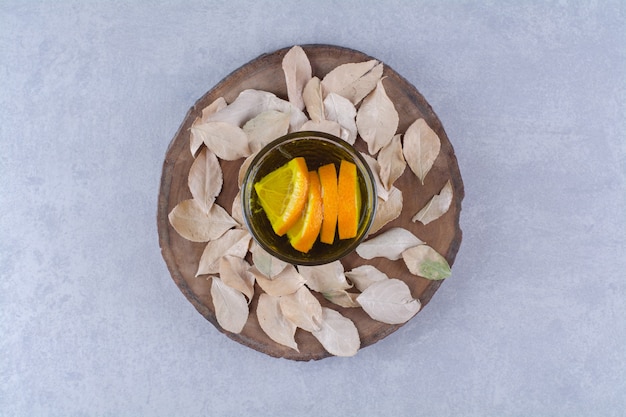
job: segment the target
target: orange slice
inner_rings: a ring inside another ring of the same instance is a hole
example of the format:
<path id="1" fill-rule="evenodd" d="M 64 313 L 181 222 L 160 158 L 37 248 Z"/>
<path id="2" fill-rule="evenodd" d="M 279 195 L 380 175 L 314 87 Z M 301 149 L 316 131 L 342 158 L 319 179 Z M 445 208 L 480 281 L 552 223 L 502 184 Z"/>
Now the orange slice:
<path id="1" fill-rule="evenodd" d="M 321 187 L 319 175 L 315 170 L 309 173 L 309 185 L 308 200 L 302 215 L 291 229 L 287 233 L 292 247 L 301 252 L 306 253 L 312 248 L 319 235 L 323 216 Z"/>
<path id="2" fill-rule="evenodd" d="M 360 190 L 358 184 L 357 170 L 355 164 L 348 161 L 342 160 L 340 166 L 338 178 L 338 194 L 341 199 L 341 203 L 338 208 L 338 213 L 337 226 L 340 239 L 348 239 L 356 237 L 358 228 L 361 202 Z"/>
<path id="3" fill-rule="evenodd" d="M 323 219 L 320 234 L 320 241 L 331 245 L 334 241 L 337 224 L 337 217 L 339 201 L 339 197 L 337 183 L 337 172 L 334 164 L 331 163 L 323 166 L 318 169 L 320 179 L 323 205 Z"/>
<path id="4" fill-rule="evenodd" d="M 284 165 L 268 174 L 256 183 L 254 185 L 259 201 L 266 214 L 275 233 L 280 236 L 284 235 L 299 219 L 309 196 L 308 190 L 309 184 L 309 175 L 305 160 L 301 157 L 296 157 Z"/>

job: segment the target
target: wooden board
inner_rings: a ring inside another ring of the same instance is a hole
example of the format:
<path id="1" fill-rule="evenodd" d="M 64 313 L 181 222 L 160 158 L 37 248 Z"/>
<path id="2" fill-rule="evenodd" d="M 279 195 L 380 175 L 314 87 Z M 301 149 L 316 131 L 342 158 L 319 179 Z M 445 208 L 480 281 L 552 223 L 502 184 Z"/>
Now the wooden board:
<path id="1" fill-rule="evenodd" d="M 286 87 L 281 66 L 282 58 L 289 48 L 285 48 L 257 58 L 233 72 L 198 100 L 189 111 L 168 148 L 163 166 L 159 196 L 157 217 L 159 240 L 163 256 L 173 279 L 184 295 L 205 318 L 230 338 L 244 345 L 274 357 L 281 357 L 293 360 L 317 360 L 330 356 L 312 335 L 299 329 L 296 334 L 299 352 L 274 342 L 261 330 L 255 314 L 259 291 L 258 285 L 250 307 L 250 315 L 243 331 L 239 335 L 224 331 L 217 323 L 210 294 L 210 279 L 194 276 L 205 244 L 190 242 L 180 236 L 169 224 L 168 213 L 182 200 L 192 198 L 187 186 L 187 177 L 193 158 L 189 149 L 189 129 L 193 121 L 200 116 L 202 109 L 222 95 L 230 104 L 242 90 L 251 88 L 273 92 L 279 97 L 287 99 Z M 460 246 L 462 235 L 459 220 L 464 193 L 463 184 L 454 151 L 441 123 L 424 97 L 406 80 L 386 64 L 384 85 L 387 93 L 394 103 L 400 117 L 398 132 L 403 134 L 409 125 L 418 118 L 424 118 L 442 141 L 441 151 L 423 186 L 408 167 L 395 184 L 403 193 L 404 206 L 400 217 L 388 224 L 376 234 L 393 227 L 402 227 L 408 229 L 445 257 L 451 266 Z M 429 302 L 440 285 L 441 281 L 431 281 L 412 275 L 402 261 L 390 261 L 379 257 L 367 262 L 354 253 L 343 259 L 345 271 L 366 263 L 376 266 L 390 277 L 402 279 L 408 284 L 414 297 L 420 299 L 424 307 Z M 354 50 L 328 45 L 303 45 L 312 66 L 313 74 L 321 78 L 339 64 L 369 60 L 374 58 Z M 361 308 L 343 308 L 330 303 L 317 294 L 322 305 L 335 309 L 356 323 L 361 340 L 361 348 L 371 345 L 394 332 L 401 325 L 388 325 L 372 320 Z M 427 225 L 410 222 L 412 218 L 434 194 L 438 193 L 448 179 L 452 183 L 454 195 L 450 210 L 439 219 Z M 225 182 L 217 203 L 230 211 L 237 189 L 237 176 L 242 160 L 229 162 L 221 161 Z M 359 150 L 367 150 L 359 138 L 356 145 Z"/>

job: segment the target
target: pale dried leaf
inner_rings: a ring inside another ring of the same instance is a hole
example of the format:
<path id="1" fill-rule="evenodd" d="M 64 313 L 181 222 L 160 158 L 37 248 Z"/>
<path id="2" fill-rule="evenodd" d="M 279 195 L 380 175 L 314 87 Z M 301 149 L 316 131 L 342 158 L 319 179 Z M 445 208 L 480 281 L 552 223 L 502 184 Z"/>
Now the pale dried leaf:
<path id="1" fill-rule="evenodd" d="M 276 110 L 290 115 L 290 131 L 296 131 L 308 119 L 303 111 L 297 108 L 289 102 L 281 99 L 272 93 L 265 91 L 248 89 L 241 92 L 233 102 L 223 109 L 210 116 L 206 122 L 211 122 L 215 121 L 224 122 L 241 127 L 249 120 L 261 113 L 270 110 Z"/>
<path id="2" fill-rule="evenodd" d="M 220 258 L 219 265 L 219 274 L 221 279 L 224 284 L 241 292 L 246 296 L 249 303 L 254 295 L 254 288 L 255 276 L 249 271 L 250 265 L 243 259 L 239 257 L 231 255 L 225 255 Z"/>
<path id="3" fill-rule="evenodd" d="M 398 279 L 392 278 L 373 283 L 357 297 L 357 302 L 361 305 L 363 309 L 372 319 L 389 324 L 400 324 L 404 323 L 414 316 L 420 310 L 421 306 L 420 301 L 413 298 L 409 288 L 406 283 Z"/>
<path id="4" fill-rule="evenodd" d="M 300 273 L 306 280 L 306 284 L 311 290 L 323 293 L 335 290 L 345 290 L 351 287 L 350 283 L 346 279 L 342 263 L 339 261 L 334 261 L 334 262 L 326 264 L 314 266 L 299 266 L 298 269 Z"/>
<path id="5" fill-rule="evenodd" d="M 367 240 L 363 242 L 357 247 L 356 251 L 358 255 L 365 259 L 372 259 L 376 257 L 383 257 L 392 260 L 396 260 L 402 258 L 402 253 L 407 249 L 424 243 L 410 231 L 399 227 L 395 227 L 388 230 L 373 238 Z"/>
<path id="6" fill-rule="evenodd" d="M 412 219 L 413 222 L 419 221 L 425 225 L 437 219 L 447 212 L 452 201 L 453 195 L 453 189 L 450 180 L 448 180 L 442 189 L 439 194 L 433 196 L 429 201 Z"/>
<path id="7" fill-rule="evenodd" d="M 342 307 L 347 308 L 356 308 L 360 306 L 356 299 L 359 294 L 355 293 L 350 293 L 344 290 L 336 290 L 322 294 L 324 298 L 333 303 Z"/>
<path id="8" fill-rule="evenodd" d="M 353 103 L 349 100 L 335 93 L 329 93 L 324 100 L 323 105 L 324 103 L 325 119 L 335 121 L 343 127 L 345 134 L 340 135 L 340 137 L 353 146 L 357 136 L 356 116 L 357 112 Z"/>
<path id="9" fill-rule="evenodd" d="M 228 214 L 222 207 L 217 204 L 213 204 L 208 212 L 195 199 L 183 200 L 176 206 L 172 210 L 168 215 L 169 222 L 176 231 L 183 237 L 188 240 L 195 242 L 207 242 L 216 239 L 225 233 L 229 229 L 236 226 L 236 222 Z"/>
<path id="10" fill-rule="evenodd" d="M 377 158 L 380 168 L 379 176 L 384 188 L 389 191 L 395 182 L 403 173 L 406 167 L 406 161 L 405 161 L 402 149 L 401 135 L 397 133 L 388 144 L 381 148 Z"/>
<path id="11" fill-rule="evenodd" d="M 446 259 L 432 248 L 424 244 L 410 248 L 403 252 L 402 256 L 407 267 L 412 274 L 431 280 L 440 280 L 448 278 L 451 274 L 451 269 Z"/>
<path id="12" fill-rule="evenodd" d="M 389 192 L 383 185 L 380 178 L 380 170 L 381 168 L 377 160 L 365 152 L 361 152 L 362 156 L 367 163 L 373 175 L 374 180 L 376 187 L 377 197 L 385 201 L 389 198 Z"/>
<path id="13" fill-rule="evenodd" d="M 384 280 L 389 279 L 386 274 L 375 267 L 371 265 L 362 265 L 344 273 L 349 280 L 350 280 L 359 291 L 362 292 L 372 284 L 376 282 Z"/>
<path id="14" fill-rule="evenodd" d="M 313 131 L 324 132 L 333 135 L 337 137 L 341 137 L 342 127 L 338 122 L 330 120 L 322 120 L 318 122 L 311 120 L 304 123 L 301 128 L 301 131 Z"/>
<path id="15" fill-rule="evenodd" d="M 202 116 L 196 118 L 192 124 L 192 126 L 199 124 L 206 123 L 208 117 L 214 113 L 222 109 L 228 105 L 223 97 L 219 97 L 206 107 L 202 111 Z M 192 155 L 195 156 L 203 143 L 202 139 L 199 135 L 194 135 L 192 131 L 190 134 L 190 150 Z"/>
<path id="16" fill-rule="evenodd" d="M 201 122 L 206 122 L 209 117 L 213 114 L 221 110 L 227 106 L 226 100 L 223 97 L 219 97 L 202 110 Z"/>
<path id="17" fill-rule="evenodd" d="M 205 145 L 221 159 L 226 160 L 234 160 L 251 155 L 248 143 L 248 137 L 242 129 L 229 123 L 223 122 L 210 122 L 191 127 L 192 133 L 201 137 Z"/>
<path id="18" fill-rule="evenodd" d="M 263 274 L 269 278 L 272 279 L 285 269 L 285 267 L 289 264 L 271 255 L 255 242 L 253 242 L 250 249 L 254 266 Z"/>
<path id="19" fill-rule="evenodd" d="M 347 98 L 356 106 L 374 89 L 381 78 L 382 78 L 384 67 L 383 63 L 378 63 L 374 68 L 364 75 L 351 85 L 347 86 L 338 93 Z"/>
<path id="20" fill-rule="evenodd" d="M 254 275 L 257 282 L 263 291 L 272 296 L 282 296 L 292 294 L 305 285 L 305 280 L 298 272 L 293 265 L 288 264 L 278 275 L 271 279 L 260 272 L 256 266 L 253 266 L 250 270 Z"/>
<path id="21" fill-rule="evenodd" d="M 240 258 L 244 258 L 248 251 L 252 237 L 245 229 L 232 229 L 227 231 L 220 237 L 207 243 L 201 256 L 196 274 L 196 276 L 207 274 L 219 273 L 219 261 L 222 256 L 231 255 Z"/>
<path id="22" fill-rule="evenodd" d="M 323 92 L 325 96 L 331 93 L 336 93 L 346 98 L 356 105 L 375 88 L 378 81 L 382 77 L 383 65 L 376 60 L 370 60 L 364 62 L 343 64 L 338 66 L 329 72 L 323 79 L 321 83 Z"/>
<path id="23" fill-rule="evenodd" d="M 261 329 L 275 342 L 298 351 L 298 347 L 295 341 L 295 334 L 297 326 L 285 318 L 280 308 L 279 302 L 279 298 L 262 293 L 259 296 L 256 313 Z"/>
<path id="24" fill-rule="evenodd" d="M 436 133 L 429 127 L 424 119 L 420 118 L 411 124 L 404 135 L 403 153 L 406 161 L 413 172 L 423 184 L 426 176 L 431 169 L 440 152 L 441 144 L 440 140 Z"/>
<path id="25" fill-rule="evenodd" d="M 188 175 L 188 187 L 193 197 L 204 209 L 208 211 L 221 191 L 223 183 L 223 174 L 218 160 L 215 154 L 207 148 L 203 148 L 193 162 Z"/>
<path id="26" fill-rule="evenodd" d="M 241 192 L 240 189 L 235 196 L 232 205 L 231 212 L 231 216 L 239 225 L 236 227 L 244 227 L 245 221 L 243 215 L 243 211 L 241 199 Z"/>
<path id="27" fill-rule="evenodd" d="M 246 122 L 242 128 L 248 137 L 249 150 L 254 154 L 272 141 L 286 134 L 289 129 L 289 115 L 285 113 L 275 110 L 269 110 L 263 112 Z"/>
<path id="28" fill-rule="evenodd" d="M 392 187 L 388 197 L 387 202 L 378 197 L 376 212 L 371 226 L 369 230 L 369 234 L 374 234 L 390 222 L 399 217 L 403 207 L 403 198 L 402 191 L 396 187 Z"/>
<path id="29" fill-rule="evenodd" d="M 238 187 L 241 188 L 243 184 L 247 171 L 251 163 L 257 154 L 259 152 L 254 152 L 256 153 L 253 153 L 245 159 L 239 169 L 238 174 Z"/>
<path id="30" fill-rule="evenodd" d="M 357 328 L 351 320 L 343 316 L 338 312 L 332 309 L 324 307 L 322 309 L 322 320 L 320 330 L 312 332 L 313 336 L 320 342 L 327 352 L 333 355 L 345 357 L 354 356 L 358 351 L 360 347 L 360 339 Z"/>
<path id="31" fill-rule="evenodd" d="M 311 65 L 305 52 L 302 47 L 295 45 L 284 55 L 282 62 L 282 68 L 285 76 L 288 98 L 291 103 L 298 109 L 303 110 L 305 106 L 302 95 L 303 90 L 305 86 L 312 77 L 312 72 Z"/>
<path id="32" fill-rule="evenodd" d="M 312 77 L 305 86 L 302 95 L 305 106 L 310 119 L 315 122 L 321 122 L 324 118 L 324 111 L 323 98 L 320 80 L 318 77 Z"/>
<path id="33" fill-rule="evenodd" d="M 322 309 L 321 305 L 317 299 L 306 286 L 302 286 L 294 293 L 287 295 L 281 297 L 279 302 L 281 310 L 285 318 L 293 323 L 298 327 L 310 332 L 316 331 L 320 329 L 320 324 L 322 320 Z"/>
<path id="34" fill-rule="evenodd" d="M 399 116 L 393 103 L 386 92 L 381 79 L 377 84 L 376 88 L 364 99 L 357 113 L 356 119 L 356 123 L 360 136 L 368 145 L 368 150 L 371 155 L 375 155 L 379 150 L 390 142 L 396 133 L 399 122 Z"/>
<path id="35" fill-rule="evenodd" d="M 249 312 L 248 305 L 245 297 L 241 292 L 230 287 L 224 284 L 221 279 L 213 276 L 212 280 L 211 293 L 212 299 L 215 309 L 215 313 L 218 324 L 225 330 L 234 333 L 240 333 L 243 329 L 248 318 Z"/>

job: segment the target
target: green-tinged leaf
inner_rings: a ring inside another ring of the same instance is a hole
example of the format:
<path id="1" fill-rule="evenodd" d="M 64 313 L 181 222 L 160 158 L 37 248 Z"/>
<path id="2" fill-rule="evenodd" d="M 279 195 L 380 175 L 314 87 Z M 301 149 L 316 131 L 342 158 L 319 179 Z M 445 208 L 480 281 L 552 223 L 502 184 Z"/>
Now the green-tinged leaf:
<path id="1" fill-rule="evenodd" d="M 415 247 L 410 248 L 403 252 L 402 256 L 407 267 L 412 274 L 431 280 L 440 280 L 448 278 L 451 274 L 451 269 L 445 258 L 428 245 L 420 245 Z"/>

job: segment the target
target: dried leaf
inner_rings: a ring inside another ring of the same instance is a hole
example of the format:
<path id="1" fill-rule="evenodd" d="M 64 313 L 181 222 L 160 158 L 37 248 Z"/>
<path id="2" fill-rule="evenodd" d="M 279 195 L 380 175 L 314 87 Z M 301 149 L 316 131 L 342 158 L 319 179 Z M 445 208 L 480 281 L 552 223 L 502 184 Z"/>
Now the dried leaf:
<path id="1" fill-rule="evenodd" d="M 424 119 L 420 118 L 411 124 L 404 135 L 403 153 L 406 161 L 411 169 L 423 184 L 426 176 L 431 169 L 440 151 L 441 145 L 440 139 L 434 131 L 429 127 Z"/>
<path id="2" fill-rule="evenodd" d="M 263 112 L 246 122 L 243 127 L 243 131 L 247 134 L 250 152 L 255 153 L 272 141 L 286 134 L 289 128 L 289 114 L 274 110 L 269 110 Z"/>
<path id="3" fill-rule="evenodd" d="M 450 180 L 448 180 L 440 192 L 440 193 L 432 197 L 429 201 L 412 219 L 413 222 L 419 221 L 425 225 L 437 219 L 447 212 L 452 201 L 453 195 L 453 189 Z"/>
<path id="4" fill-rule="evenodd" d="M 354 356 L 358 351 L 360 347 L 360 340 L 357 328 L 351 320 L 343 316 L 338 312 L 330 308 L 322 307 L 322 320 L 320 330 L 312 332 L 313 335 L 330 354 L 343 357 Z"/>
<path id="5" fill-rule="evenodd" d="M 396 133 L 399 122 L 399 116 L 393 103 L 386 93 L 382 80 L 377 83 L 376 88 L 364 99 L 357 113 L 356 119 L 356 123 L 360 136 L 368 145 L 368 150 L 371 155 L 375 155 L 379 150 L 390 142 Z"/>
<path id="6" fill-rule="evenodd" d="M 374 234 L 387 224 L 397 218 L 398 218 L 401 213 L 403 206 L 403 198 L 402 191 L 395 187 L 392 187 L 388 197 L 387 202 L 378 197 L 377 203 L 377 207 L 374 219 L 369 230 L 369 234 Z"/>
<path id="7" fill-rule="evenodd" d="M 335 93 L 330 93 L 325 97 L 323 104 L 324 104 L 325 118 L 339 123 L 345 133 L 339 136 L 353 146 L 357 136 L 356 116 L 357 112 L 354 104 L 347 99 Z"/>
<path id="8" fill-rule="evenodd" d="M 223 122 L 208 122 L 208 123 L 192 126 L 191 130 L 193 134 L 201 137 L 205 145 L 221 159 L 226 160 L 234 160 L 251 155 L 248 143 L 248 137 L 242 129 L 229 123 Z"/>
<path id="9" fill-rule="evenodd" d="M 338 66 L 329 72 L 324 78 L 321 83 L 323 91 L 325 96 L 331 93 L 336 93 L 346 98 L 356 105 L 374 89 L 382 75 L 383 69 L 383 65 L 376 60 L 370 60 L 364 62 L 343 64 Z"/>
<path id="10" fill-rule="evenodd" d="M 312 77 L 305 86 L 302 95 L 303 101 L 310 119 L 315 122 L 319 122 L 324 120 L 324 111 L 323 98 L 320 80 L 318 77 Z"/>
<path id="11" fill-rule="evenodd" d="M 259 296 L 256 313 L 261 329 L 275 342 L 298 351 L 298 347 L 295 341 L 295 334 L 297 326 L 285 318 L 280 308 L 279 302 L 279 298 L 262 293 Z"/>
<path id="12" fill-rule="evenodd" d="M 248 305 L 245 296 L 240 292 L 224 284 L 221 279 L 213 276 L 212 280 L 211 293 L 212 299 L 215 309 L 216 318 L 219 324 L 223 329 L 233 333 L 240 333 L 243 329 L 248 318 L 249 312 Z"/>
<path id="13" fill-rule="evenodd" d="M 238 187 L 241 189 L 243 182 L 245 178 L 245 175 L 252 161 L 257 154 L 258 153 L 252 153 L 251 155 L 246 158 L 240 167 L 238 174 Z"/>
<path id="14" fill-rule="evenodd" d="M 400 324 L 404 323 L 414 316 L 421 309 L 421 303 L 412 297 L 410 290 L 406 283 L 398 279 L 393 278 L 380 281 L 372 284 L 357 297 L 357 302 L 361 305 L 363 309 L 372 319 L 389 324 Z"/>
<path id="15" fill-rule="evenodd" d="M 301 128 L 301 131 L 315 131 L 328 133 L 337 137 L 341 137 L 342 127 L 338 122 L 330 120 L 323 120 L 316 122 L 311 120 L 304 123 Z"/>
<path id="16" fill-rule="evenodd" d="M 406 161 L 405 161 L 402 149 L 401 135 L 399 134 L 393 137 L 391 141 L 380 150 L 377 158 L 380 168 L 379 176 L 382 184 L 385 189 L 389 191 L 395 182 L 403 173 L 406 167 Z"/>
<path id="17" fill-rule="evenodd" d="M 216 239 L 225 233 L 229 229 L 237 224 L 219 204 L 213 204 L 208 212 L 195 199 L 191 199 L 182 201 L 172 209 L 168 216 L 169 221 L 173 228 L 183 237 L 188 240 L 195 242 L 207 242 Z"/>
<path id="18" fill-rule="evenodd" d="M 241 92 L 233 102 L 223 109 L 210 116 L 206 122 L 224 122 L 241 127 L 249 120 L 265 111 L 272 110 L 276 110 L 290 115 L 290 131 L 297 131 L 307 118 L 303 111 L 297 108 L 288 101 L 280 99 L 270 92 L 252 89 L 248 89 Z"/>
<path id="19" fill-rule="evenodd" d="M 242 227 L 246 224 L 243 215 L 243 210 L 241 200 L 241 191 L 238 191 L 234 198 L 232 205 L 231 212 L 231 217 L 239 224 L 237 227 L 241 226 Z"/>
<path id="20" fill-rule="evenodd" d="M 250 250 L 252 254 L 253 264 L 262 274 L 271 279 L 275 278 L 289 264 L 271 255 L 255 242 L 253 242 Z"/>
<path id="21" fill-rule="evenodd" d="M 299 46 L 294 46 L 284 55 L 282 62 L 282 67 L 285 77 L 289 101 L 298 109 L 304 110 L 304 103 L 302 93 L 305 86 L 312 77 L 312 71 L 310 62 L 304 50 Z"/>
<path id="22" fill-rule="evenodd" d="M 361 305 L 355 300 L 359 294 L 355 293 L 350 293 L 344 290 L 335 290 L 323 294 L 324 298 L 333 303 L 342 307 L 347 308 L 357 308 Z"/>
<path id="23" fill-rule="evenodd" d="M 361 152 L 362 156 L 367 163 L 373 175 L 376 186 L 377 197 L 385 201 L 389 198 L 389 193 L 383 185 L 380 178 L 380 170 L 381 168 L 377 160 L 365 152 Z"/>
<path id="24" fill-rule="evenodd" d="M 208 242 L 204 249 L 200 259 L 196 276 L 207 274 L 219 273 L 219 261 L 222 256 L 232 255 L 241 258 L 245 257 L 249 248 L 251 239 L 251 235 L 245 229 L 232 229 L 227 231 L 220 237 L 214 240 Z"/>
<path id="25" fill-rule="evenodd" d="M 223 184 L 223 174 L 219 163 L 215 154 L 207 148 L 203 148 L 194 161 L 190 169 L 188 177 L 188 186 L 193 197 L 204 209 L 208 211 L 219 194 Z"/>
<path id="26" fill-rule="evenodd" d="M 451 275 L 451 269 L 446 259 L 432 248 L 424 244 L 410 248 L 403 252 L 402 256 L 407 267 L 412 274 L 431 280 L 441 280 L 447 278 Z"/>
<path id="27" fill-rule="evenodd" d="M 214 113 L 222 109 L 228 105 L 223 97 L 219 97 L 206 107 L 202 111 L 202 116 L 195 119 L 192 126 L 199 124 L 206 123 L 208 117 Z M 192 155 L 195 156 L 203 143 L 202 138 L 192 133 L 190 135 L 190 150 Z"/>
<path id="28" fill-rule="evenodd" d="M 248 302 L 250 302 L 254 294 L 254 288 L 255 276 L 249 271 L 250 265 L 243 259 L 239 257 L 231 255 L 225 255 L 220 258 L 219 265 L 219 274 L 221 279 L 224 284 L 241 292 L 248 298 Z"/>
<path id="29" fill-rule="evenodd" d="M 226 100 L 222 97 L 219 97 L 202 110 L 201 122 L 206 122 L 209 117 L 216 112 L 221 110 L 227 106 Z"/>
<path id="30" fill-rule="evenodd" d="M 311 290 L 323 293 L 335 290 L 345 290 L 350 288 L 352 286 L 347 281 L 344 272 L 343 266 L 339 260 L 331 263 L 314 266 L 299 266 L 298 269 L 300 273 L 306 280 L 306 284 Z"/>
<path id="31" fill-rule="evenodd" d="M 391 260 L 396 260 L 402 258 L 402 253 L 407 249 L 424 243 L 409 231 L 400 227 L 396 227 L 388 230 L 373 238 L 367 240 L 363 242 L 357 247 L 356 251 L 358 255 L 365 259 L 372 259 L 376 257 L 384 257 Z"/>
<path id="32" fill-rule="evenodd" d="M 320 329 L 320 324 L 322 320 L 322 308 L 319 302 L 307 287 L 302 286 L 294 293 L 281 297 L 279 302 L 281 310 L 285 318 L 293 323 L 298 327 L 310 332 L 316 331 Z"/>
<path id="33" fill-rule="evenodd" d="M 260 272 L 256 266 L 253 266 L 250 270 L 254 275 L 258 284 L 265 293 L 274 296 L 282 296 L 292 294 L 301 288 L 305 284 L 305 280 L 298 272 L 293 265 L 288 264 L 278 275 L 271 279 Z"/>
<path id="34" fill-rule="evenodd" d="M 346 277 L 350 280 L 359 291 L 362 292 L 372 284 L 376 282 L 389 279 L 386 274 L 375 267 L 371 265 L 362 265 L 357 267 L 352 270 L 345 273 Z"/>

